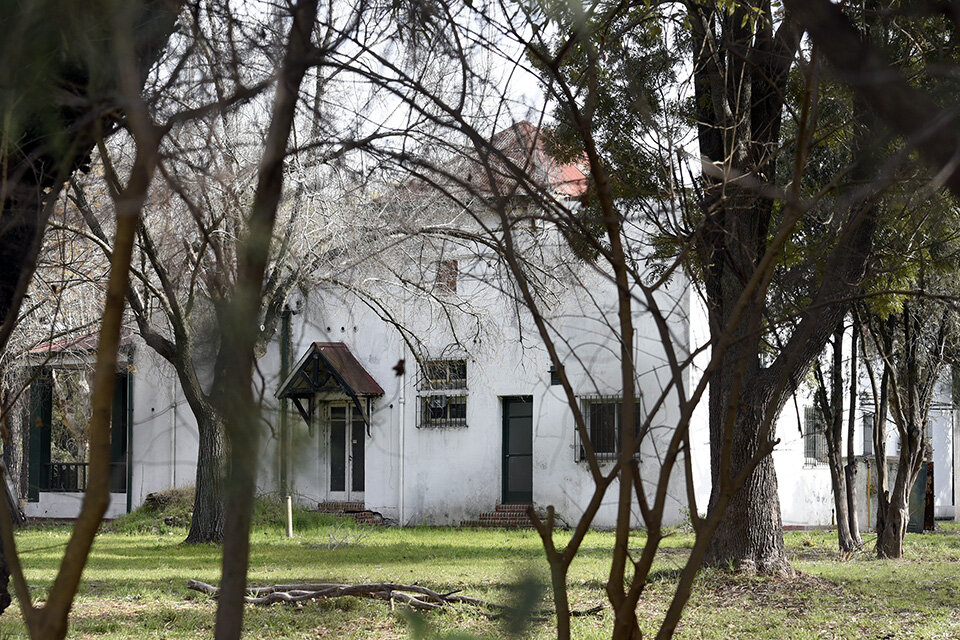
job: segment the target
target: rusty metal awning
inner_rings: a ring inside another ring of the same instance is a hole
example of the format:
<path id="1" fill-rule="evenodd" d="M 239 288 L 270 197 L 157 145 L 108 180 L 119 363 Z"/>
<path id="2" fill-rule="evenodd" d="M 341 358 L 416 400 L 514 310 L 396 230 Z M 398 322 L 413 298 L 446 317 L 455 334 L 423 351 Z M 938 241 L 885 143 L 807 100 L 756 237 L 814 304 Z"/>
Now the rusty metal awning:
<path id="1" fill-rule="evenodd" d="M 305 421 L 310 422 L 314 412 L 314 405 L 317 394 L 330 393 L 343 393 L 352 400 L 369 426 L 369 417 L 361 400 L 384 395 L 383 389 L 356 359 L 347 346 L 341 342 L 314 342 L 293 368 L 276 393 L 276 397 L 291 399 Z M 306 399 L 307 408 L 302 404 Z"/>

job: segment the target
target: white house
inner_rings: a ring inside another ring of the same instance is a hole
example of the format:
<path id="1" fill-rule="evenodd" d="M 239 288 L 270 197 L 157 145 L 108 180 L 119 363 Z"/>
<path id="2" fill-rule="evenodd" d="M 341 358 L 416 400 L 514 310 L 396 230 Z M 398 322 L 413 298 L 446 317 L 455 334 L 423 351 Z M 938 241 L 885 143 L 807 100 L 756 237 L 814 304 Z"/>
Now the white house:
<path id="1" fill-rule="evenodd" d="M 575 522 L 592 494 L 593 484 L 582 455 L 571 410 L 529 311 L 520 304 L 500 261 L 479 242 L 430 236 L 406 255 L 417 255 L 387 277 L 377 269 L 383 256 L 355 265 L 334 284 L 319 285 L 306 297 L 292 300 L 281 334 L 260 363 L 269 429 L 265 433 L 259 484 L 261 491 L 290 493 L 302 504 L 351 503 L 399 524 L 457 524 L 474 521 L 502 505 L 553 505 L 564 520 Z M 532 222 L 517 235 L 539 268 L 540 306 L 600 458 L 607 464 L 617 455 L 621 389 L 618 338 L 609 320 L 616 315 L 616 292 L 606 273 L 574 255 L 555 226 Z M 109 518 L 139 506 L 150 492 L 194 483 L 198 441 L 196 424 L 169 366 L 132 335 L 124 346 L 114 423 L 115 470 Z M 73 517 L 78 512 L 86 463 L 53 460 L 50 373 L 90 360 L 95 343 L 48 345 L 43 358 L 38 354 L 30 420 L 28 517 Z M 807 424 L 808 395 L 801 391 L 781 414 L 776 430 L 781 443 L 775 452 L 783 519 L 786 526 L 828 526 L 833 519 L 829 472 Z M 641 475 L 652 481 L 679 411 L 675 393 L 665 393 L 669 379 L 664 347 L 651 313 L 638 303 L 633 312 L 635 381 L 643 411 L 656 411 L 653 427 L 640 452 Z M 937 517 L 956 517 L 958 425 L 948 384 L 933 412 L 934 491 Z M 668 323 L 671 345 L 683 359 L 706 341 L 706 319 L 699 295 L 686 278 L 678 274 L 656 295 Z M 694 484 L 702 510 L 708 502 L 710 474 L 705 402 L 691 426 Z M 577 166 L 544 165 L 547 184 L 560 199 L 578 196 L 585 178 Z M 666 522 L 682 523 L 688 506 L 681 467 L 671 477 Z M 594 521 L 598 527 L 614 525 L 617 495 L 611 491 Z M 861 525 L 869 527 L 871 517 L 864 499 L 869 474 L 866 462 L 860 475 Z M 695 367 L 683 373 L 688 389 L 699 380 Z M 861 429 L 855 436 L 859 452 L 868 454 Z"/>

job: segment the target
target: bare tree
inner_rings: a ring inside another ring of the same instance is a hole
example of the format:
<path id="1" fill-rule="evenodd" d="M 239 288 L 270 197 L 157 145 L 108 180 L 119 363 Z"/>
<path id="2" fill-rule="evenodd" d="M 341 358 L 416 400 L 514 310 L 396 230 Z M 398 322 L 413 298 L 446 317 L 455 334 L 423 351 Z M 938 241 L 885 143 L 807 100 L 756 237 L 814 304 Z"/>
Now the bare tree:
<path id="1" fill-rule="evenodd" d="M 813 368 L 815 383 L 814 395 L 815 403 L 823 420 L 827 452 L 838 534 L 838 542 L 841 552 L 851 552 L 862 546 L 856 520 L 856 505 L 851 496 L 852 487 L 849 469 L 856 464 L 852 454 L 852 421 L 848 426 L 847 438 L 848 450 L 848 462 L 845 468 L 843 462 L 843 427 L 845 415 L 850 422 L 854 417 L 853 399 L 848 399 L 846 414 L 844 408 L 844 354 L 845 324 L 841 323 L 834 332 L 830 347 L 831 355 L 828 369 L 825 374 L 820 360 L 815 361 Z M 850 379 L 856 380 L 857 374 L 855 345 L 848 359 L 850 364 Z"/>
<path id="2" fill-rule="evenodd" d="M 899 442 L 898 465 L 893 487 L 888 493 L 885 486 L 879 485 L 884 494 L 879 504 L 885 507 L 885 512 L 878 515 L 877 555 L 882 558 L 898 558 L 903 556 L 903 546 L 909 515 L 909 496 L 922 465 L 929 455 L 928 429 L 929 411 L 944 372 L 955 356 L 957 337 L 957 316 L 950 304 L 936 299 L 910 297 L 902 302 L 902 311 L 891 313 L 888 318 L 871 318 L 869 329 L 873 346 L 883 364 L 884 377 L 888 380 L 889 410 L 896 428 Z M 939 287 L 924 278 L 920 284 L 925 293 L 936 293 Z"/>

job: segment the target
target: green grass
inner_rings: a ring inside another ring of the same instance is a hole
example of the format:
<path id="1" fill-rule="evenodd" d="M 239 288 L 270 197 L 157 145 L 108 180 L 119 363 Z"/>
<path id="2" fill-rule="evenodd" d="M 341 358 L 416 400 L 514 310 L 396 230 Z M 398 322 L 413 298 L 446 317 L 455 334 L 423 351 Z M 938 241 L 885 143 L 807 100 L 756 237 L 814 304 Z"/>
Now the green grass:
<path id="1" fill-rule="evenodd" d="M 786 534 L 790 557 L 801 576 L 792 580 L 731 576 L 715 570 L 703 571 L 676 637 L 686 638 L 960 638 L 960 530 L 950 525 L 946 533 L 907 536 L 908 559 L 894 562 L 874 560 L 868 551 L 843 561 L 835 552 L 835 535 L 830 532 L 794 532 Z M 376 581 L 416 582 L 445 591 L 460 589 L 467 594 L 498 601 L 511 600 L 511 586 L 523 577 L 546 577 L 539 540 L 534 532 L 362 527 L 299 511 L 297 537 L 285 539 L 278 506 L 258 505 L 258 526 L 252 537 L 250 582 L 258 584 L 305 581 L 371 582 Z M 186 529 L 171 525 L 155 526 L 164 513 L 142 514 L 114 524 L 96 542 L 72 616 L 71 638 L 205 638 L 211 635 L 215 608 L 214 600 L 185 588 L 188 578 L 218 582 L 220 549 L 212 545 L 188 546 L 181 544 Z M 299 606 L 249 607 L 246 614 L 246 638 L 410 638 L 410 624 L 401 606 L 392 611 L 388 603 L 344 598 Z M 572 607 L 585 608 L 605 602 L 603 589 L 613 540 L 610 533 L 590 533 L 569 578 Z M 18 532 L 18 543 L 35 597 L 41 599 L 52 581 L 69 529 L 49 526 L 29 528 Z M 674 570 L 681 566 L 692 537 L 681 533 L 668 538 L 639 610 L 646 637 L 651 637 L 672 593 Z M 468 610 L 425 616 L 435 635 L 448 637 L 455 632 L 503 638 L 503 624 Z M 575 638 L 609 638 L 610 614 L 575 619 Z M 24 637 L 18 610 L 14 606 L 0 617 L 0 638 Z M 548 623 L 535 623 L 527 636 L 548 639 L 553 631 Z"/>

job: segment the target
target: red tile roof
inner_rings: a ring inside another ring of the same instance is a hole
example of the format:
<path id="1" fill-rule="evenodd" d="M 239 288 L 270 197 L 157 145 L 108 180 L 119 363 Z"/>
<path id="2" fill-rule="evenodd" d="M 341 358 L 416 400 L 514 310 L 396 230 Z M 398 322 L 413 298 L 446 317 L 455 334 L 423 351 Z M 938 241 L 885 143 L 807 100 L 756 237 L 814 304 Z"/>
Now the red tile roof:
<path id="1" fill-rule="evenodd" d="M 530 178 L 540 188 L 560 197 L 571 198 L 582 196 L 587 191 L 588 183 L 586 162 L 561 163 L 547 150 L 545 142 L 546 130 L 537 127 L 528 121 L 520 121 L 492 136 L 491 143 L 507 159 Z M 497 196 L 510 195 L 519 189 L 513 168 L 500 159 L 494 158 L 486 165 L 477 160 L 472 160 L 467 163 L 462 179 L 481 192 Z"/>

